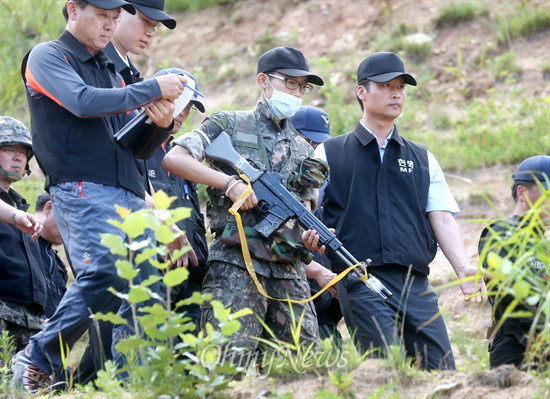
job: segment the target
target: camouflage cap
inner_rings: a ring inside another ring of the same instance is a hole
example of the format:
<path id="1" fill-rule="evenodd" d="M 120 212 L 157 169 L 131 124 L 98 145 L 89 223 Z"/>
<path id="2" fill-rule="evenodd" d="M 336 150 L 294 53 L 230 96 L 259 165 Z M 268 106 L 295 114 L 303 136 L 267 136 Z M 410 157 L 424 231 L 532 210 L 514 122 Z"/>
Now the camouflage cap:
<path id="1" fill-rule="evenodd" d="M 32 142 L 30 133 L 26 126 L 18 120 L 8 116 L 0 116 L 0 147 L 8 146 L 13 145 L 22 145 L 32 151 Z"/>

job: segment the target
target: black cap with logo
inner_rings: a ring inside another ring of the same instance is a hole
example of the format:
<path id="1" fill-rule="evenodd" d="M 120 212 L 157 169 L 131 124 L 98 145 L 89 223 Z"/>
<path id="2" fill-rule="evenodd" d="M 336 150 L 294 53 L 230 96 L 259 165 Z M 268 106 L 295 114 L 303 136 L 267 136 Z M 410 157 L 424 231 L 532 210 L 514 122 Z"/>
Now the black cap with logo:
<path id="1" fill-rule="evenodd" d="M 266 52 L 259 58 L 258 63 L 257 73 L 263 73 L 271 71 L 276 71 L 292 77 L 301 77 L 306 76 L 309 82 L 320 86 L 324 85 L 322 78 L 309 72 L 309 65 L 305 57 L 301 51 L 292 47 L 286 46 L 284 47 L 277 47 Z"/>
<path id="2" fill-rule="evenodd" d="M 413 86 L 417 85 L 416 81 L 412 75 L 405 73 L 403 61 L 393 52 L 376 52 L 362 61 L 358 68 L 357 76 L 358 82 L 367 79 L 376 82 L 387 82 L 396 78 L 396 77 L 403 76 L 405 83 Z"/>

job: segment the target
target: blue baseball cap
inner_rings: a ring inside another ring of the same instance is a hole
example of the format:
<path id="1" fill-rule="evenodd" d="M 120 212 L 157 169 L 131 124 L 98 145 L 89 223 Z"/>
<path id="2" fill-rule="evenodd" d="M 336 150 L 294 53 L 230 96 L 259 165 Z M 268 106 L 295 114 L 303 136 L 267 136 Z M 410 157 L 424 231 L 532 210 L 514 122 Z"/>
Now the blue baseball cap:
<path id="1" fill-rule="evenodd" d="M 206 97 L 201 93 L 199 91 L 198 82 L 196 78 L 189 72 L 179 68 L 166 68 L 161 70 L 160 70 L 152 76 L 158 76 L 170 74 L 178 74 L 186 76 L 192 79 L 195 83 L 195 87 L 193 96 L 190 100 L 193 104 L 200 112 L 205 113 L 205 107 L 202 101 L 199 96 Z"/>
<path id="2" fill-rule="evenodd" d="M 294 127 L 304 136 L 316 143 L 321 143 L 330 138 L 330 120 L 327 113 L 313 106 L 304 106 L 299 109 L 293 117 L 291 117 L 291 121 Z"/>
<path id="3" fill-rule="evenodd" d="M 539 155 L 528 158 L 521 163 L 513 176 L 514 181 L 525 181 L 534 182 L 539 181 L 545 189 L 548 189 L 548 180 L 550 180 L 550 156 L 546 155 Z"/>

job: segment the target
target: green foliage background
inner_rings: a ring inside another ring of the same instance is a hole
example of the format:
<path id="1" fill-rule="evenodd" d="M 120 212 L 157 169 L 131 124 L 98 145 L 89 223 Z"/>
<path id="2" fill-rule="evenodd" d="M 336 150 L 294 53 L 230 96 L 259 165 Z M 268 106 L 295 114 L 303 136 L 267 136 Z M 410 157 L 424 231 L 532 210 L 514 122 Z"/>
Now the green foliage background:
<path id="1" fill-rule="evenodd" d="M 21 61 L 26 53 L 37 43 L 56 38 L 62 31 L 65 25 L 64 19 L 61 12 L 65 0 L 0 0 L 0 18 L 2 22 L 0 26 L 0 94 L 1 114 L 16 116 L 28 125 L 29 120 L 27 106 L 20 71 Z"/>
<path id="2" fill-rule="evenodd" d="M 472 90 L 479 82 L 472 80 L 459 48 L 454 62 L 444 67 L 445 71 L 453 76 L 456 91 L 462 96 L 450 102 L 444 90 L 448 87 L 429 86 L 436 72 L 429 62 L 435 57 L 432 46 L 411 44 L 405 40 L 405 36 L 418 32 L 417 26 L 404 24 L 383 26 L 376 35 L 366 38 L 360 54 L 340 53 L 310 60 L 310 67 L 324 76 L 326 84 L 306 99 L 305 104 L 315 104 L 327 111 L 331 119 L 331 135 L 344 134 L 353 128 L 361 116 L 354 94 L 355 71 L 362 55 L 372 51 L 395 51 L 406 60 L 407 68 L 411 68 L 420 85 L 416 88 L 408 87 L 405 111 L 397 122 L 400 130 L 406 137 L 425 145 L 433 152 L 446 170 L 465 170 L 502 163 L 514 163 L 534 154 L 550 153 L 550 98 L 526 93 L 520 79 L 522 73 L 511 47 L 514 42 L 550 30 L 550 9 L 536 2 L 526 0 L 519 2 L 506 2 L 497 10 L 491 9 L 497 16 L 494 22 L 488 19 L 487 2 L 441 2 L 439 14 L 431 23 L 434 29 L 443 29 L 480 18 L 491 24 L 494 34 L 483 45 L 485 50 L 475 61 L 475 67 L 488 73 L 499 85 L 481 93 Z M 36 43 L 57 38 L 65 24 L 60 10 L 65 0 L 0 0 L 0 114 L 14 116 L 29 124 L 27 106 L 20 74 L 20 60 Z M 208 61 L 190 66 L 200 82 L 201 90 L 213 98 L 219 86 L 232 79 L 242 83 L 244 78 L 253 81 L 257 56 L 271 47 L 282 45 L 298 45 L 298 32 L 291 30 L 286 37 L 278 36 L 270 25 L 257 32 L 255 46 L 248 52 L 225 54 L 213 47 Z M 235 3 L 239 0 L 166 0 L 167 12 L 195 12 L 206 7 Z M 453 341 L 460 347 L 477 349 L 469 363 L 473 367 L 486 368 L 487 354 L 479 345 L 479 340 L 461 331 L 463 339 Z M 38 172 L 16 184 L 16 189 L 32 203 L 42 190 L 43 179 Z M 237 109 L 250 108 L 257 97 L 257 93 L 235 90 L 238 94 L 217 109 Z M 112 367 L 107 367 L 98 386 L 108 393 L 110 384 L 119 389 Z M 392 361 L 391 368 L 408 375 L 411 371 L 406 358 Z M 333 375 L 332 383 L 344 393 L 347 375 Z M 548 285 L 541 284 L 540 298 L 544 299 L 545 316 L 548 320 Z M 196 115 L 185 123 L 183 131 L 193 128 L 203 116 Z M 389 385 L 381 388 L 371 397 L 385 397 L 393 388 Z M 540 67 L 541 74 L 550 74 L 550 64 L 547 59 Z M 155 60 L 157 67 L 170 66 L 170 60 Z M 175 32 L 162 29 L 161 35 L 169 35 Z M 446 105 L 450 105 L 459 112 L 448 112 Z M 543 348 L 547 351 L 548 338 L 546 334 Z M 159 371 L 164 364 L 158 362 Z"/>
<path id="3" fill-rule="evenodd" d="M 398 121 L 399 130 L 407 137 L 427 146 L 446 169 L 463 170 L 500 163 L 517 162 L 530 155 L 550 152 L 550 118 L 548 98 L 526 96 L 517 80 L 521 78 L 521 69 L 505 43 L 549 29 L 550 25 L 550 9 L 533 2 L 525 1 L 499 11 L 494 28 L 495 39 L 501 45 L 487 49 L 487 55 L 477 60 L 479 67 L 489 70 L 496 80 L 506 84 L 506 90 L 490 91 L 479 97 L 472 97 L 469 88 L 477 83 L 468 80 L 469 75 L 458 49 L 456 63 L 447 67 L 447 72 L 454 74 L 458 85 L 457 91 L 463 90 L 464 99 L 450 104 L 461 111 L 460 115 L 450 115 L 443 109 L 434 109 L 433 105 L 439 103 L 445 104 L 446 98 L 439 88 L 426 85 L 434 76 L 430 61 L 432 49 L 429 44 L 411 44 L 405 40 L 406 35 L 419 31 L 414 25 L 401 24 L 383 29 L 374 37 L 368 39 L 366 51 L 394 51 L 404 58 L 419 82 L 418 88 L 408 87 L 405 111 Z M 15 116 L 28 125 L 29 117 L 20 72 L 20 60 L 36 43 L 57 38 L 65 25 L 60 9 L 66 0 L 0 0 L 0 16 L 3 22 L 0 26 L 0 113 Z M 356 66 L 358 62 L 356 54 L 339 54 L 310 60 L 311 67 L 325 77 L 326 85 L 305 100 L 305 104 L 316 103 L 328 112 L 331 119 L 331 135 L 338 135 L 352 130 L 361 114 L 353 94 Z M 231 79 L 240 79 L 243 71 L 253 75 L 256 57 L 240 56 L 238 69 L 230 62 L 235 62 L 212 48 L 212 65 L 191 66 L 207 95 L 219 84 Z M 437 29 L 478 18 L 487 18 L 487 7 L 480 3 L 442 3 L 439 13 L 431 23 Z M 277 45 L 295 45 L 299 34 L 291 30 L 289 37 L 278 37 L 270 27 L 266 26 L 264 31 L 257 32 L 257 54 Z M 239 0 L 166 0 L 166 7 L 169 12 L 192 12 L 209 6 L 233 3 Z M 219 107 L 225 109 L 250 108 L 250 97 L 236 96 L 230 102 Z M 40 188 L 41 182 L 33 181 L 20 188 L 33 199 L 35 188 Z M 200 122 L 200 114 L 188 119 L 181 132 L 190 129 Z M 157 60 L 157 68 L 165 67 L 170 60 Z M 162 30 L 161 34 L 169 35 L 175 32 Z"/>

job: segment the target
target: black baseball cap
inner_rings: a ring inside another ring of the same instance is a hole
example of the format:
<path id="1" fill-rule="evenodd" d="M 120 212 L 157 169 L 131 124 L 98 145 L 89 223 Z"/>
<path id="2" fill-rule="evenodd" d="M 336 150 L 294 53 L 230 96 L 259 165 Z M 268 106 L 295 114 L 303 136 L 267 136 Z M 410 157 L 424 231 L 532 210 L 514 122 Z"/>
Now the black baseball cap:
<path id="1" fill-rule="evenodd" d="M 525 181 L 534 182 L 539 181 L 545 189 L 548 189 L 548 181 L 550 178 L 550 156 L 546 155 L 539 155 L 528 158 L 521 163 L 513 176 L 513 181 Z"/>
<path id="2" fill-rule="evenodd" d="M 106 10 L 110 10 L 115 9 L 121 7 L 131 14 L 135 14 L 135 9 L 133 5 L 126 1 L 122 0 L 86 0 L 91 4 L 99 8 Z"/>
<path id="3" fill-rule="evenodd" d="M 304 136 L 315 143 L 321 143 L 330 138 L 330 120 L 327 113 L 320 109 L 312 106 L 304 106 L 299 109 L 294 116 L 291 117 L 291 121 L 294 127 Z"/>
<path id="4" fill-rule="evenodd" d="M 165 12 L 164 11 L 164 0 L 128 0 L 135 8 L 148 18 L 152 20 L 160 22 L 170 29 L 174 29 L 176 26 L 176 21 Z"/>
<path id="5" fill-rule="evenodd" d="M 309 65 L 305 57 L 301 51 L 295 48 L 287 46 L 282 47 L 276 47 L 266 52 L 259 58 L 258 63 L 257 74 L 272 71 L 276 71 L 292 77 L 301 77 L 306 76 L 309 82 L 320 86 L 324 86 L 324 81 L 318 76 L 309 72 Z"/>
<path id="6" fill-rule="evenodd" d="M 402 60 L 393 52 L 378 52 L 371 55 L 361 62 L 358 68 L 357 76 L 358 82 L 367 79 L 376 82 L 387 82 L 396 78 L 396 77 L 403 76 L 405 83 L 413 86 L 417 85 L 416 80 L 409 74 L 405 73 L 404 64 Z"/>

